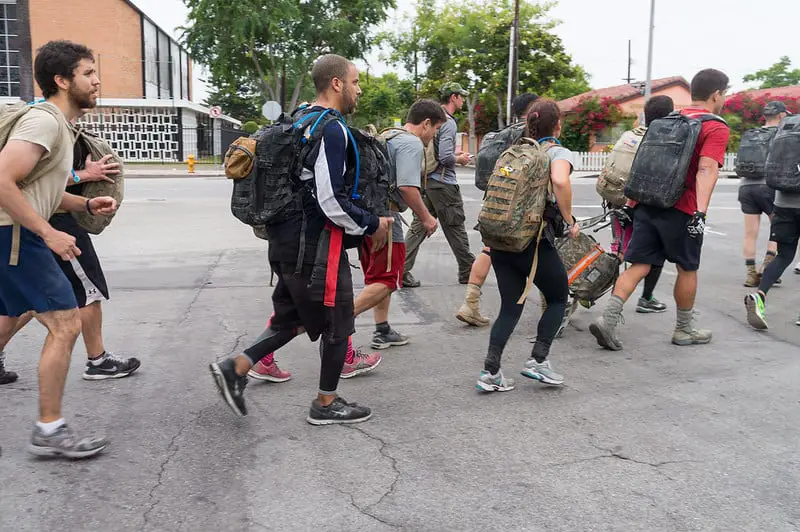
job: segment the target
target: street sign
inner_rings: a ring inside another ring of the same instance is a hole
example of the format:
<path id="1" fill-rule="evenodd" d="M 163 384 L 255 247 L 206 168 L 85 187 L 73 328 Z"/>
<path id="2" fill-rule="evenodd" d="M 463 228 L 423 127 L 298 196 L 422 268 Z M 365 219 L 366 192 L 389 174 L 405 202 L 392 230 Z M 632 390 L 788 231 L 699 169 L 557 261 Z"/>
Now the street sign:
<path id="1" fill-rule="evenodd" d="M 209 109 L 208 113 L 211 118 L 218 118 L 222 116 L 222 110 L 220 106 L 213 106 Z"/>
<path id="2" fill-rule="evenodd" d="M 278 119 L 281 115 L 282 111 L 281 105 L 277 102 L 273 101 L 267 101 L 262 107 L 262 115 L 269 120 L 273 121 Z"/>

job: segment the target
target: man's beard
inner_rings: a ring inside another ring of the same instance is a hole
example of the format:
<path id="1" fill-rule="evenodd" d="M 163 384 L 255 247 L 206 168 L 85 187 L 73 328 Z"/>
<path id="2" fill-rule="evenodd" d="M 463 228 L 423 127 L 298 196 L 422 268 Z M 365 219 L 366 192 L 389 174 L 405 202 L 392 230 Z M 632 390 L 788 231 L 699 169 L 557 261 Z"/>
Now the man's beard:
<path id="1" fill-rule="evenodd" d="M 347 115 L 353 114 L 355 112 L 357 105 L 357 99 L 353 97 L 353 93 L 349 88 L 345 87 L 342 93 L 343 99 L 343 105 L 342 114 Z"/>
<path id="2" fill-rule="evenodd" d="M 86 93 L 78 91 L 73 87 L 69 88 L 68 94 L 72 103 L 79 109 L 92 109 L 96 107 L 96 98 L 93 98 L 94 93 Z"/>

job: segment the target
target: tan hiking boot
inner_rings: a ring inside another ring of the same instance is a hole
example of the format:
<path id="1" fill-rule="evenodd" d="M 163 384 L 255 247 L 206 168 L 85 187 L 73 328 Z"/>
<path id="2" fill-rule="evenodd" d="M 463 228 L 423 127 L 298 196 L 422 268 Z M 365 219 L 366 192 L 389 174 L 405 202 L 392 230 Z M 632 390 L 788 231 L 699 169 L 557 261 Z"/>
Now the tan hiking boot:
<path id="1" fill-rule="evenodd" d="M 754 265 L 748 265 L 747 268 L 747 275 L 744 284 L 745 287 L 758 287 L 760 283 L 761 279 L 761 275 L 756 269 Z"/>
<path id="2" fill-rule="evenodd" d="M 481 289 L 478 285 L 472 284 L 468 284 L 465 299 L 456 316 L 459 320 L 473 326 L 480 327 L 489 325 L 490 321 L 488 318 L 481 316 L 479 309 Z"/>

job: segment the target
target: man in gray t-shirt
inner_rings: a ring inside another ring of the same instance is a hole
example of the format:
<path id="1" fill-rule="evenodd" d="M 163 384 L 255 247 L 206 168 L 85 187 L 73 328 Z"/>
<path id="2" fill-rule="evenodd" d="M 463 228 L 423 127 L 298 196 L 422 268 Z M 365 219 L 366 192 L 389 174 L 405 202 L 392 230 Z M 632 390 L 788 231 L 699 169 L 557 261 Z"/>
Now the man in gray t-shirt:
<path id="1" fill-rule="evenodd" d="M 430 143 L 445 120 L 445 113 L 436 101 L 419 99 L 409 110 L 404 128 L 385 131 L 383 135 L 387 140 L 390 167 L 390 171 L 396 181 L 399 197 L 393 197 L 395 203 L 409 208 L 414 214 L 414 219 L 419 221 L 425 236 L 429 236 L 437 230 L 438 223 L 425 206 L 421 193 L 425 143 Z M 365 279 L 365 287 L 355 300 L 355 316 L 359 315 L 373 307 L 376 327 L 371 345 L 375 349 L 406 345 L 410 339 L 391 328 L 388 321 L 391 293 L 400 288 L 406 253 L 402 225 L 403 221 L 399 213 L 395 213 L 392 231 L 392 244 L 377 251 L 372 251 L 370 239 L 366 238 L 359 255 Z"/>
<path id="2" fill-rule="evenodd" d="M 447 118 L 436 138 L 436 150 L 429 150 L 428 154 L 435 151 L 438 166 L 428 177 L 425 187 L 425 207 L 439 222 L 458 264 L 458 279 L 461 284 L 467 284 L 474 259 L 474 255 L 470 251 L 469 241 L 465 228 L 465 217 L 462 197 L 457 182 L 455 168 L 456 164 L 466 165 L 470 159 L 469 154 L 463 153 L 456 147 L 457 127 L 453 114 L 464 106 L 464 98 L 468 93 L 457 83 L 447 83 L 440 88 L 441 107 L 447 113 Z M 412 288 L 422 285 L 411 274 L 420 246 L 427 236 L 422 220 L 415 215 L 411 228 L 407 236 L 407 252 L 402 286 Z"/>

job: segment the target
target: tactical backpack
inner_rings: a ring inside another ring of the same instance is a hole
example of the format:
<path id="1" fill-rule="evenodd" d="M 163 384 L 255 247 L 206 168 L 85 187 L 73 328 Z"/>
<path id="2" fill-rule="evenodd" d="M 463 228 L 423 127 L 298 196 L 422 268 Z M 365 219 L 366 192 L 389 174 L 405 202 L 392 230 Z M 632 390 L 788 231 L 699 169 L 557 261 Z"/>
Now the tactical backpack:
<path id="1" fill-rule="evenodd" d="M 321 136 L 325 125 L 337 117 L 328 111 L 305 112 L 301 110 L 291 115 L 282 114 L 274 124 L 266 126 L 249 137 L 255 141 L 255 152 L 236 149 L 226 161 L 226 175 L 233 180 L 231 203 L 232 214 L 243 223 L 255 227 L 266 227 L 287 221 L 302 210 L 304 184 L 300 180 L 303 162 L 316 142 Z M 233 169 L 250 168 L 250 172 L 243 177 Z M 253 146 L 240 138 L 234 144 L 238 146 Z M 253 164 L 242 163 L 241 157 L 252 157 Z"/>
<path id="2" fill-rule="evenodd" d="M 91 155 L 93 161 L 97 161 L 108 155 L 112 156 L 109 162 L 119 164 L 119 174 L 112 177 L 113 183 L 105 181 L 97 181 L 85 183 L 82 189 L 82 195 L 87 198 L 107 196 L 114 198 L 119 206 L 123 203 L 124 195 L 124 172 L 123 161 L 108 143 L 96 135 L 87 131 L 79 126 L 71 126 L 76 138 L 76 143 L 81 143 L 81 152 Z M 84 211 L 71 213 L 81 227 L 91 234 L 100 234 L 111 222 L 117 211 L 108 216 L 92 215 Z"/>
<path id="3" fill-rule="evenodd" d="M 526 288 L 519 300 L 521 304 L 526 297 L 532 283 L 538 263 L 538 243 L 542 236 L 546 223 L 543 216 L 552 190 L 550 172 L 550 159 L 546 152 L 553 144 L 545 143 L 540 144 L 535 140 L 523 137 L 519 142 L 507 150 L 501 155 L 489 180 L 482 208 L 479 214 L 477 228 L 481 235 L 485 246 L 495 250 L 518 253 L 524 251 L 535 240 L 537 244 L 531 271 Z"/>
<path id="4" fill-rule="evenodd" d="M 634 158 L 647 128 L 640 127 L 633 130 L 625 132 L 614 146 L 612 151 L 609 155 L 596 183 L 596 191 L 611 207 L 619 207 L 625 204 L 627 199 L 624 193 L 625 185 L 629 177 Z"/>
<path id="5" fill-rule="evenodd" d="M 404 212 L 409 208 L 401 193 L 397 184 L 396 166 L 390 159 L 389 164 L 389 193 L 390 207 L 391 211 L 400 213 Z M 403 134 L 412 134 L 402 128 L 387 128 L 380 132 L 378 138 L 387 145 L 393 139 Z M 420 190 L 424 192 L 427 179 L 425 172 L 425 159 L 423 158 L 422 166 L 420 170 L 421 174 Z"/>
<path id="6" fill-rule="evenodd" d="M 347 128 L 349 138 L 355 149 L 351 153 L 348 149 L 348 154 L 353 153 L 354 164 L 349 164 L 345 175 L 346 189 L 347 193 L 358 207 L 377 216 L 390 216 L 390 167 L 389 156 L 385 143 L 378 138 L 365 131 L 354 128 Z"/>
<path id="7" fill-rule="evenodd" d="M 655 121 L 650 124 L 633 161 L 629 178 L 624 189 L 624 196 L 648 206 L 667 209 L 675 205 L 684 192 L 687 175 L 699 136 L 704 122 L 714 120 L 727 125 L 723 119 L 711 113 L 704 113 L 697 116 L 686 116 L 677 111 Z"/>
<path id="8" fill-rule="evenodd" d="M 766 175 L 766 164 L 771 142 L 777 132 L 777 127 L 763 127 L 746 130 L 742 137 L 737 155 L 736 168 L 736 173 L 740 178 L 751 179 L 763 179 Z"/>
<path id="9" fill-rule="evenodd" d="M 526 127 L 524 121 L 511 125 L 499 131 L 491 132 L 484 137 L 476 157 L 475 182 L 475 186 L 482 191 L 486 191 L 489 179 L 499 158 L 503 152 L 509 148 L 523 137 Z"/>
<path id="10" fill-rule="evenodd" d="M 791 193 L 800 193 L 800 115 L 793 115 L 783 119 L 779 125 L 768 155 L 766 169 L 766 182 L 769 187 L 779 191 Z"/>
<path id="11" fill-rule="evenodd" d="M 595 239 L 585 233 L 581 233 L 574 239 L 567 237 L 557 239 L 555 246 L 568 273 L 568 280 L 571 294 L 585 307 L 589 308 L 601 297 L 612 288 L 619 274 L 620 259 L 617 255 L 605 252 Z"/>

